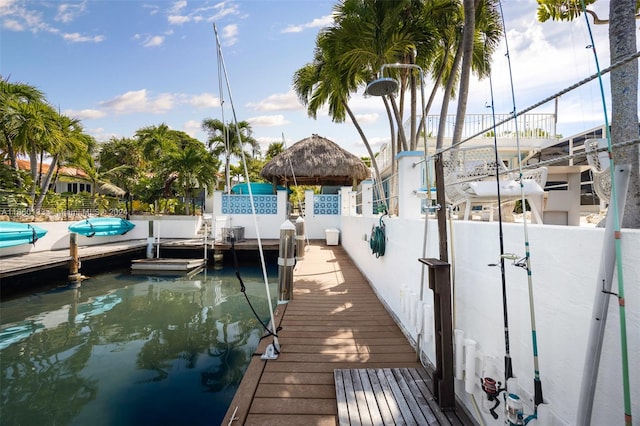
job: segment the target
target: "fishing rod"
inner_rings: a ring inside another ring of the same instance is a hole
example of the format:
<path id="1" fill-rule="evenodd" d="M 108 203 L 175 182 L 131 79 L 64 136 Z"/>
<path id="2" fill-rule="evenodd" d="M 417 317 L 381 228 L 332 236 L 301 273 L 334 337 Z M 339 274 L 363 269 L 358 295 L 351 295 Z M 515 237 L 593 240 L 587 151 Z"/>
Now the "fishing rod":
<path id="1" fill-rule="evenodd" d="M 262 270 L 263 277 L 267 298 L 271 323 L 271 332 L 273 336 L 273 344 L 266 349 L 263 359 L 276 359 L 280 350 L 280 346 L 276 332 L 276 325 L 273 306 L 269 288 L 266 265 L 257 218 L 254 199 L 249 177 L 245 154 L 243 149 L 240 149 L 245 176 L 245 180 L 248 184 L 248 192 L 252 213 Z M 230 104 L 239 144 L 242 144 L 240 131 L 232 96 L 230 84 L 221 48 L 221 44 L 219 39 L 216 25 L 213 22 L 213 27 L 217 46 L 219 63 L 223 72 L 227 91 L 229 96 Z"/>
<path id="2" fill-rule="evenodd" d="M 520 193 L 521 204 L 523 215 L 523 227 L 525 246 L 525 257 L 520 261 L 515 264 L 524 268 L 527 272 L 529 305 L 532 340 L 534 371 L 534 397 L 535 411 L 532 417 L 537 418 L 537 408 L 539 404 L 543 403 L 542 383 L 540 377 L 538 357 L 537 334 L 535 316 L 532 273 L 531 262 L 530 244 L 528 232 L 526 202 L 524 190 L 522 159 L 518 124 L 518 120 L 514 120 L 515 125 L 516 143 L 516 148 L 518 157 Z M 510 54 L 506 34 L 505 37 L 506 55 L 509 73 L 513 110 L 514 117 L 517 111 L 516 106 L 512 70 L 510 58 Z M 503 28 L 506 28 L 502 6 L 502 2 L 498 1 Z"/>
<path id="3" fill-rule="evenodd" d="M 628 358 L 626 324 L 626 319 L 624 289 L 624 282 L 622 260 L 621 233 L 618 196 L 616 186 L 616 182 L 610 130 L 606 105 L 603 85 L 598 58 L 584 0 L 580 1 L 588 30 L 598 77 L 605 123 L 605 131 L 607 142 L 607 149 L 609 160 L 609 167 L 611 183 L 611 202 L 608 209 L 613 208 L 614 239 L 616 268 L 617 276 L 620 331 L 621 353 L 624 409 L 624 417 L 625 425 L 631 426 L 632 422 L 632 416 L 630 390 Z M 591 405 L 587 416 L 590 421 L 592 406 Z M 603 321 L 606 321 L 606 311 L 604 316 Z M 580 412 L 579 417 L 585 415 Z M 595 387 L 595 379 L 593 385 Z M 593 392 L 592 388 L 589 392 Z"/>
<path id="4" fill-rule="evenodd" d="M 491 107 L 492 117 L 494 128 L 494 148 L 496 172 L 495 171 L 497 192 L 498 214 L 499 237 L 500 259 L 499 263 L 501 274 L 503 312 L 504 335 L 505 343 L 505 387 L 507 381 L 513 377 L 512 362 L 510 354 L 510 345 L 509 330 L 508 311 L 506 281 L 505 268 L 504 233 L 503 232 L 503 221 L 501 207 L 501 197 L 500 176 L 498 164 L 500 160 L 498 154 L 496 123 L 492 82 L 492 78 L 489 74 L 489 80 L 491 100 L 490 109 Z"/>

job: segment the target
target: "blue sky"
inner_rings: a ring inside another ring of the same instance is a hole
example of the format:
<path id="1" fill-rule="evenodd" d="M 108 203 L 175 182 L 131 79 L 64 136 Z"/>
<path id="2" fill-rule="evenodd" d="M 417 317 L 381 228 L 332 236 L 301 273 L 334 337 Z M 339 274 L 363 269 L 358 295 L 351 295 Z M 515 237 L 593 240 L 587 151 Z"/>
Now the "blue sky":
<path id="1" fill-rule="evenodd" d="M 283 133 L 288 146 L 314 133 L 327 137 L 356 155 L 368 155 L 352 122 L 332 123 L 324 110 L 315 121 L 309 117 L 290 87 L 294 71 L 311 61 L 318 31 L 330 23 L 334 1 L 296 0 L 272 0 L 206 1 L 87 0 L 79 2 L 24 0 L 0 0 L 0 74 L 11 81 L 28 83 L 41 89 L 51 103 L 64 113 L 81 119 L 86 131 L 102 142 L 111 137 L 131 137 L 138 128 L 165 123 L 205 141 L 200 125 L 203 118 L 233 119 L 233 109 L 238 120 L 248 120 L 252 125 L 255 137 L 266 148 L 269 143 L 282 141 Z M 535 0 L 503 0 L 517 111 L 521 110 L 596 72 L 593 53 L 585 48 L 590 42 L 584 17 L 573 23 L 537 23 Z M 560 98 L 558 131 L 565 136 L 600 125 L 604 120 L 597 81 L 579 91 Z M 365 98 L 361 92 L 353 95 L 350 104 L 372 145 L 378 147 L 389 139 L 388 125 L 381 101 L 375 98 Z M 506 50 L 503 43 L 496 53 L 493 78 L 494 102 L 498 114 L 512 112 L 513 105 Z M 485 105 L 491 101 L 488 80 L 474 83 L 466 113 L 488 113 Z M 224 92 L 224 109 L 220 105 L 220 94 L 214 23 L 218 31 L 231 92 Z M 609 65 L 608 26 L 592 26 L 601 69 Z M 553 102 L 532 111 L 542 113 L 554 112 Z M 597 11 L 608 16 L 608 2 L 600 0 Z M 436 104 L 429 113 L 438 114 L 441 108 Z M 425 81 L 427 96 L 433 85 Z M 454 102 L 448 112 L 456 113 Z"/>

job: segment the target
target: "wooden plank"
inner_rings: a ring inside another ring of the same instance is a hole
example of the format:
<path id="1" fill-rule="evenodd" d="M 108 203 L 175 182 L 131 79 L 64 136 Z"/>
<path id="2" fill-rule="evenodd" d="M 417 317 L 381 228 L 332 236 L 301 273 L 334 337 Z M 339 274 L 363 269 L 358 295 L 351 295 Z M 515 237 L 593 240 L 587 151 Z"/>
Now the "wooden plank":
<path id="1" fill-rule="evenodd" d="M 353 384 L 350 374 L 348 370 L 343 372 L 343 381 L 345 385 L 345 392 L 347 404 L 349 411 L 349 425 L 360 425 L 359 411 L 357 408 L 357 401 Z"/>
<path id="2" fill-rule="evenodd" d="M 405 401 L 409 408 L 412 414 L 414 421 L 421 425 L 428 424 L 427 420 L 423 414 L 419 406 L 418 402 L 413 395 L 404 376 L 400 373 L 400 369 L 395 368 L 391 370 L 397 384 L 401 391 Z"/>
<path id="3" fill-rule="evenodd" d="M 371 383 L 367 375 L 367 371 L 363 369 L 359 369 L 355 370 L 351 370 L 351 374 L 354 378 L 360 382 L 360 393 L 362 397 L 358 399 L 358 403 L 361 408 L 360 412 L 365 411 L 368 417 L 367 420 L 367 424 L 378 425 L 382 423 L 382 419 L 378 405 L 371 389 Z M 364 424 L 364 417 L 363 422 Z"/>
<path id="4" fill-rule="evenodd" d="M 371 369 L 366 369 L 370 381 L 373 394 L 376 400 L 382 421 L 384 425 L 396 425 L 392 414 L 386 399 L 381 385 L 375 369 Z"/>
<path id="5" fill-rule="evenodd" d="M 456 417 L 453 422 L 449 413 L 444 413 L 440 408 L 437 402 L 434 398 L 430 389 L 433 385 L 431 377 L 429 376 L 427 372 L 421 369 L 409 369 L 409 372 L 412 376 L 418 388 L 425 398 L 432 411 L 437 418 L 440 424 L 450 424 L 458 426 L 463 426 Z"/>
<path id="6" fill-rule="evenodd" d="M 349 413 L 347 399 L 345 391 L 345 385 L 343 379 L 343 372 L 346 370 L 336 369 L 334 372 L 334 378 L 336 390 L 336 398 L 338 413 L 339 425 L 349 425 Z"/>
<path id="7" fill-rule="evenodd" d="M 363 387 L 360 376 L 357 370 L 349 370 L 355 394 L 361 424 L 367 425 L 372 424 L 372 420 L 369 412 L 369 408 L 363 391 Z"/>
<path id="8" fill-rule="evenodd" d="M 399 408 L 401 414 L 407 425 L 417 425 L 410 408 L 405 399 L 400 387 L 396 381 L 391 368 L 387 368 L 382 370 L 388 382 L 396 403 Z"/>
<path id="9" fill-rule="evenodd" d="M 411 374 L 410 370 L 416 370 L 414 369 L 403 368 L 396 370 L 404 379 L 408 386 L 410 392 L 417 402 L 417 408 L 419 409 L 429 425 L 436 425 L 440 423 L 438 421 L 429 405 L 425 396 L 420 389 L 416 381 Z"/>
<path id="10" fill-rule="evenodd" d="M 397 403 L 390 385 L 388 380 L 385 374 L 384 369 L 377 369 L 376 372 L 377 375 L 382 388 L 383 394 L 396 424 L 400 425 L 404 425 L 406 424 L 402 415 L 400 408 Z"/>
<path id="11" fill-rule="evenodd" d="M 380 413 L 380 409 L 378 406 L 367 371 L 366 369 L 353 370 L 359 375 L 362 386 L 362 391 L 365 397 L 371 422 L 371 424 L 375 425 L 379 425 L 383 423 L 382 417 Z"/>

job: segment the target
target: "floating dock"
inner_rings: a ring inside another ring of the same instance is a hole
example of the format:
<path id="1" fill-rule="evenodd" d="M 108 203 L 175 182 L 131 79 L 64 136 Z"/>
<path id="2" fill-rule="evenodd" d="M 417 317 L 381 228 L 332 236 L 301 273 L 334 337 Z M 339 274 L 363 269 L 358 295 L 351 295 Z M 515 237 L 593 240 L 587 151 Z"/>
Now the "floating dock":
<path id="1" fill-rule="evenodd" d="M 146 259 L 132 260 L 131 267 L 132 273 L 150 275 L 154 274 L 159 275 L 178 275 L 195 273 L 207 266 L 207 259 L 189 259 L 167 258 L 154 258 L 152 259 Z"/>

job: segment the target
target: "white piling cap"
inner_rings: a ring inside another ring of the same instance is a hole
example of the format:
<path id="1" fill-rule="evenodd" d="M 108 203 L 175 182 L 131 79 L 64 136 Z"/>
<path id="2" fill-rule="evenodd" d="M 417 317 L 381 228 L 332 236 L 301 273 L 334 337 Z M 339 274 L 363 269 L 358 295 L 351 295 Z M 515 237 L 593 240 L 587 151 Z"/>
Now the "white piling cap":
<path id="1" fill-rule="evenodd" d="M 304 218 L 302 216 L 298 216 L 297 220 L 296 218 L 296 223 L 304 222 Z"/>
<path id="2" fill-rule="evenodd" d="M 295 227 L 291 221 L 289 220 L 285 220 L 280 227 L 280 230 L 294 230 L 295 232 Z"/>

